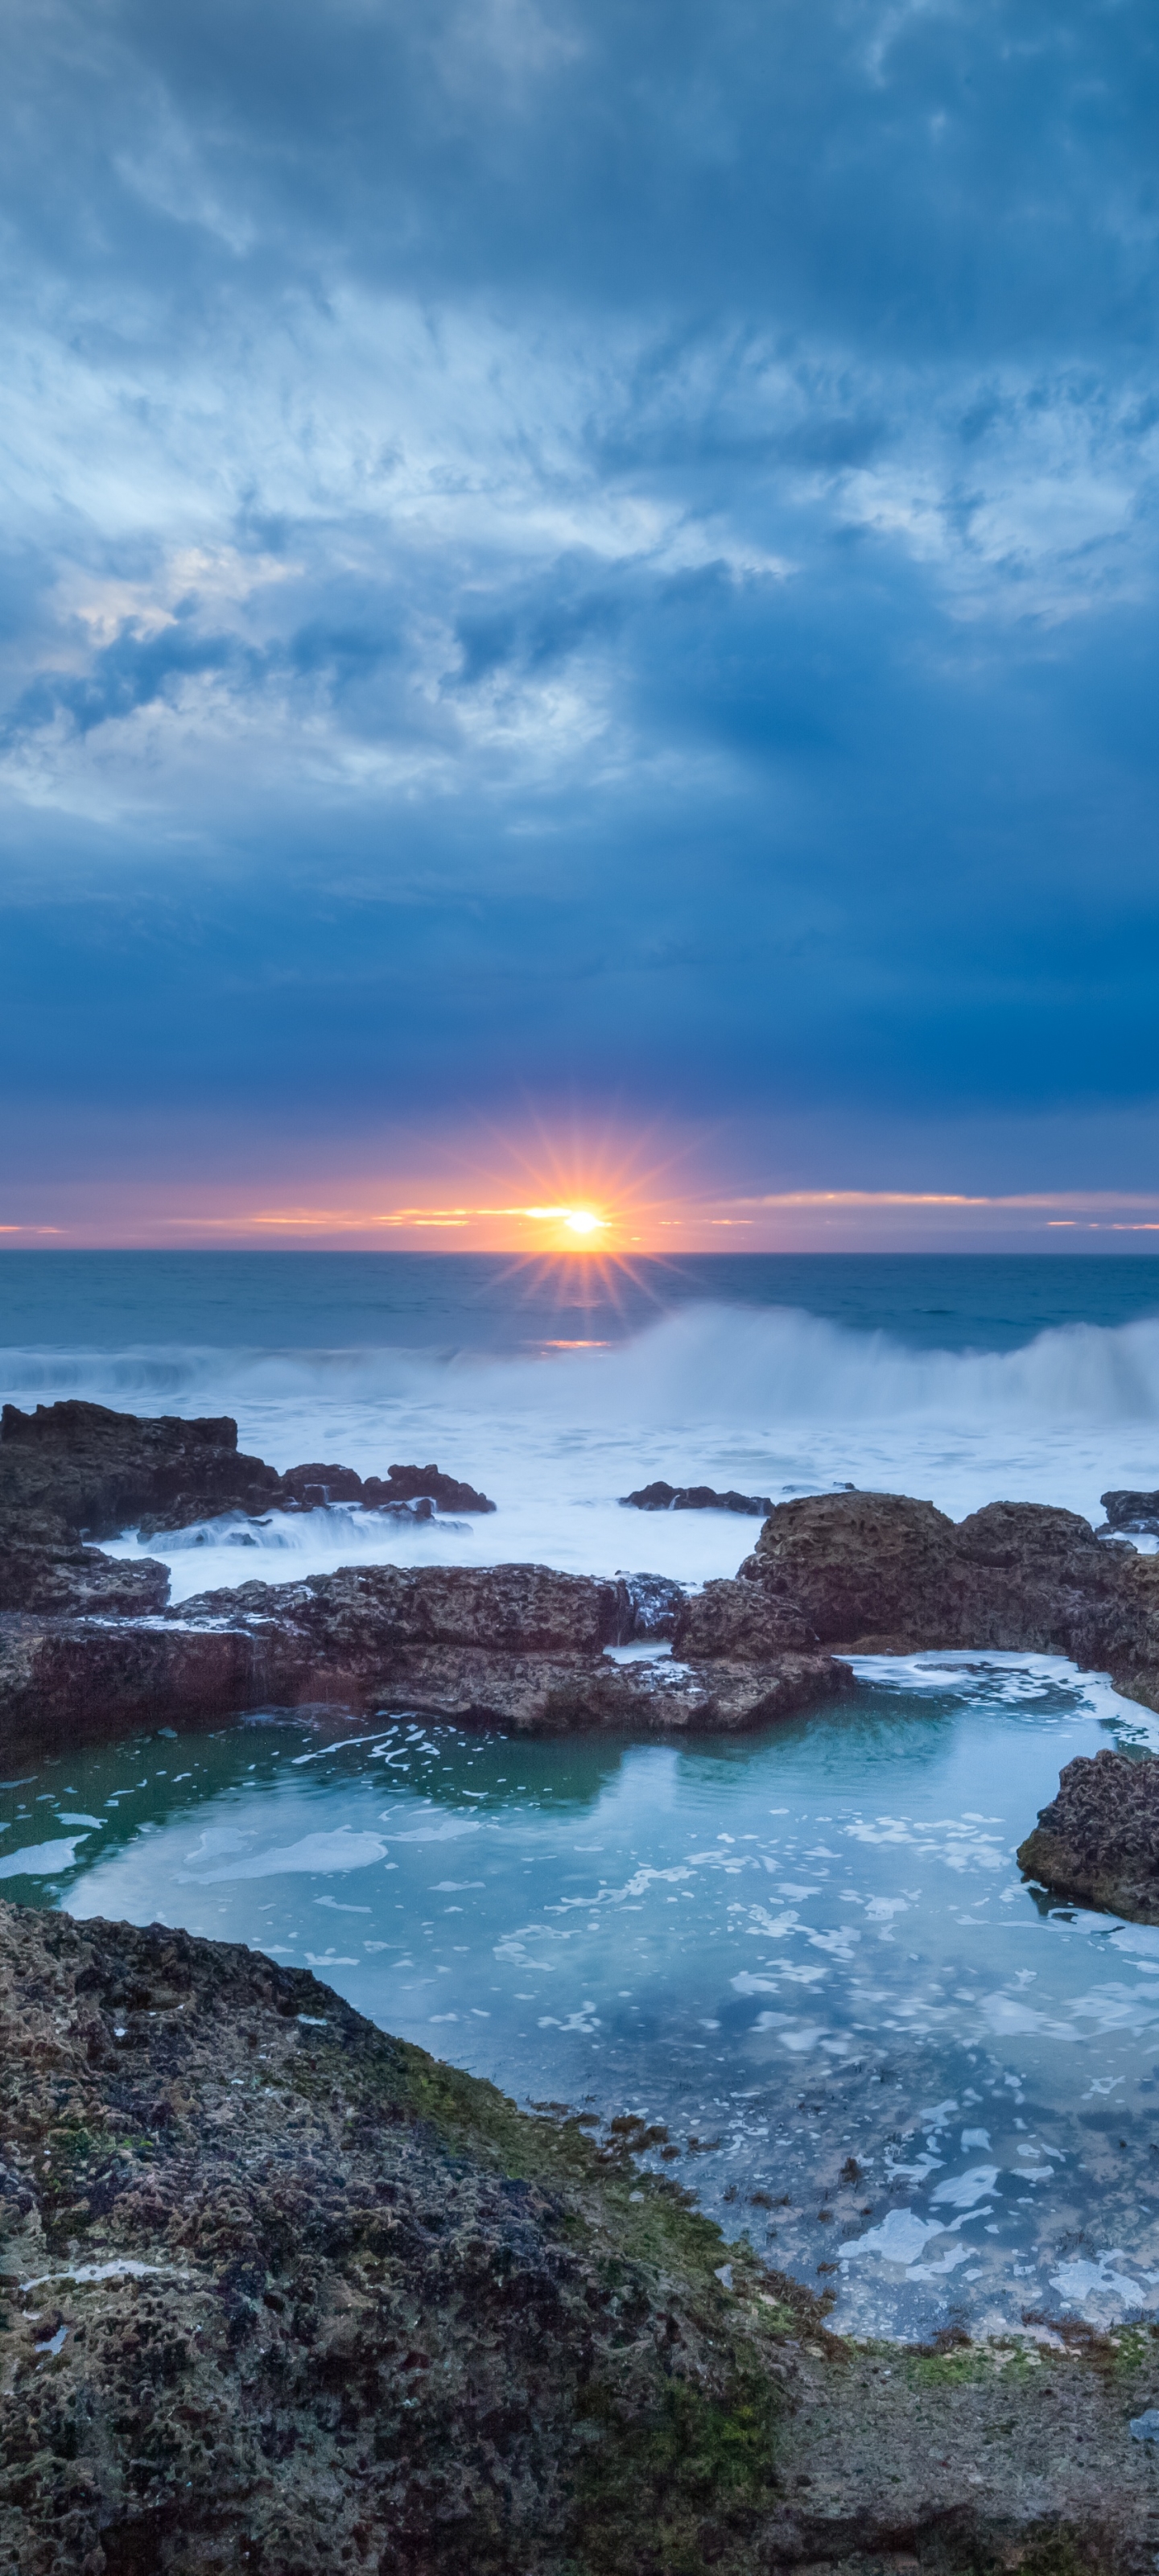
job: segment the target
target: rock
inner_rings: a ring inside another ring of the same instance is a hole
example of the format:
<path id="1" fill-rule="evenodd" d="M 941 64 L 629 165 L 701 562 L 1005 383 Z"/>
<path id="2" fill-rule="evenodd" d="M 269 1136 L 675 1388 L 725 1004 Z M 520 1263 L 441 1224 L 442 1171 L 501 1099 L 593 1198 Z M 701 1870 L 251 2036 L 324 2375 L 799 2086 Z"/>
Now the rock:
<path id="1" fill-rule="evenodd" d="M 0 2559 L 11 2576 L 150 2569 L 199 2576 L 258 2563 L 274 2576 L 305 2576 L 347 2563 L 389 2576 L 486 2576 L 578 2565 L 638 2563 L 638 2548 L 690 2566 L 704 2512 L 719 2514 L 719 2563 L 740 2573 L 754 2510 L 775 2508 L 774 2442 L 792 2359 L 784 2329 L 817 2319 L 816 2303 L 800 2294 L 800 2320 L 727 2297 L 712 2276 L 723 2244 L 671 2186 L 639 2178 L 626 2149 L 600 2152 L 574 2124 L 524 2118 L 494 2090 L 381 2033 L 315 1980 L 246 1951 L 154 1927 L 92 1922 L 0 1906 L 0 2069 L 7 2229 L 0 2468 Z M 735 2423 L 751 2423 L 752 2465 L 737 2484 Z M 691 2435 L 707 2453 L 691 2474 L 680 2459 Z"/>
<path id="2" fill-rule="evenodd" d="M 814 1628 L 796 1605 L 760 1583 L 720 1580 L 707 1582 L 698 1594 L 683 1596 L 673 1627 L 673 1652 L 682 1658 L 725 1658 L 744 1661 L 775 1659 L 786 1652 L 817 1653 L 820 1645 Z"/>
<path id="3" fill-rule="evenodd" d="M 1159 1491 L 1112 1490 L 1099 1497 L 1107 1516 L 1107 1530 L 1129 1534 L 1159 1534 Z"/>
<path id="4" fill-rule="evenodd" d="M 1057 1796 L 1040 1814 L 1037 1826 L 1016 1854 L 1021 1869 L 1055 1893 L 1140 1922 L 1159 1922 L 1159 1760 L 1104 1750 L 1092 1757 L 1076 1757 L 1062 1769 Z"/>
<path id="5" fill-rule="evenodd" d="M 341 1465 L 302 1464 L 283 1477 L 265 1462 L 238 1452 L 236 1423 L 230 1418 L 140 1418 L 71 1399 L 27 1414 L 8 1403 L 0 1416 L 0 1611 L 82 1613 L 102 1607 L 112 1616 L 159 1608 L 168 1596 L 166 1568 L 152 1562 L 129 1571 L 81 1548 L 80 1541 L 112 1536 L 133 1525 L 144 1537 L 187 1528 L 200 1520 L 234 1512 L 263 1518 L 271 1508 L 296 1511 L 350 1501 L 408 1518 L 429 1519 L 436 1508 L 490 1512 L 496 1507 L 475 1489 L 430 1467 L 391 1467 L 389 1480 L 362 1477 Z"/>
<path id="6" fill-rule="evenodd" d="M 0 1536 L 0 1600 L 6 1609 L 60 1615 L 142 1616 L 162 1609 L 168 1600 L 170 1587 L 169 1569 L 163 1562 L 148 1558 L 130 1563 L 110 1559 L 95 1548 L 62 1546 L 56 1549 L 22 1547 Z"/>
<path id="7" fill-rule="evenodd" d="M 672 1578 L 649 1573 L 618 1575 L 617 1584 L 622 1603 L 620 1633 L 615 1642 L 624 1643 L 673 1637 L 676 1615 L 686 1599 L 684 1587 Z"/>
<path id="8" fill-rule="evenodd" d="M 281 1480 L 284 1495 L 307 1508 L 362 1501 L 363 1480 L 354 1470 L 335 1464 L 311 1463 L 299 1465 L 287 1471 Z"/>
<path id="9" fill-rule="evenodd" d="M 606 1645 L 633 1641 L 639 1609 L 627 1582 L 603 1583 L 532 1566 L 484 1567 L 353 1567 L 295 1584 L 252 1583 L 200 1596 L 149 1622 L 19 1617 L 0 1618 L 0 1745 L 114 1736 L 138 1725 L 234 1715 L 255 1707 L 333 1704 L 357 1710 L 413 1705 L 458 1720 L 548 1734 L 583 1728 L 729 1731 L 762 1723 L 855 1687 L 848 1669 L 819 1650 L 780 1652 L 761 1665 L 744 1656 L 694 1664 L 664 1658 L 618 1666 L 603 1653 Z"/>
<path id="10" fill-rule="evenodd" d="M 622 1504 L 648 1511 L 700 1509 L 720 1509 L 744 1515 L 759 1516 L 768 1514 L 773 1508 L 770 1498 L 747 1496 L 733 1490 L 718 1492 L 705 1485 L 674 1487 L 662 1480 L 658 1480 L 621 1498 Z"/>
<path id="11" fill-rule="evenodd" d="M 175 1417 L 143 1419 L 93 1404 L 67 1400 L 25 1415 L 8 1403 L 0 1416 L 0 1520 L 48 1513 L 73 1537 L 102 1538 L 135 1524 L 145 1534 L 187 1526 L 206 1515 L 235 1510 L 257 1513 L 268 1509 L 281 1481 L 273 1467 L 238 1452 L 236 1423 L 226 1417 L 185 1421 Z"/>
<path id="12" fill-rule="evenodd" d="M 425 1467 L 392 1465 L 386 1480 L 374 1476 L 364 1479 L 347 1467 L 314 1463 L 291 1468 L 281 1480 L 284 1497 L 306 1509 L 338 1503 L 356 1503 L 365 1508 L 423 1518 L 430 1517 L 434 1508 L 478 1513 L 495 1511 L 495 1504 L 468 1484 L 443 1473 L 434 1463 Z"/>
<path id="13" fill-rule="evenodd" d="M 853 1686 L 847 1670 L 819 1651 L 809 1631 L 781 1623 L 771 1656 L 762 1666 L 752 1643 L 708 1658 L 615 1666 L 604 1647 L 670 1634 L 684 1593 L 662 1576 L 625 1576 L 603 1583 L 538 1567 L 355 1567 L 299 1583 L 239 1585 L 166 1611 L 168 1570 L 155 1561 L 122 1566 L 81 1543 L 81 1529 L 177 1526 L 218 1511 L 352 1502 L 409 1516 L 430 1516 L 435 1504 L 490 1511 L 488 1499 L 432 1466 L 391 1468 L 389 1482 L 314 1461 L 284 1476 L 238 1453 L 231 1419 L 139 1421 L 98 1406 L 65 1403 L 27 1415 L 6 1407 L 0 1449 L 0 1746 L 118 1735 L 135 1726 L 229 1717 L 262 1705 L 416 1706 L 464 1721 L 546 1733 L 581 1727 L 727 1730 L 764 1721 Z"/>
<path id="14" fill-rule="evenodd" d="M 860 1652 L 962 1647 L 1063 1653 L 1086 1667 L 1110 1668 L 1121 1690 L 1159 1706 L 1159 1561 L 1105 1548 L 1081 1516 L 1045 1505 L 994 1503 L 955 1524 L 930 1503 L 895 1495 L 841 1492 L 797 1498 L 776 1507 L 734 1581 L 705 1587 L 703 1612 L 693 1600 L 677 1625 L 686 1650 L 710 1633 L 720 1654 L 751 1653 L 756 1594 L 765 1620 L 774 1604 L 822 1646 Z"/>
<path id="15" fill-rule="evenodd" d="M 1142 2425 L 1154 2394 L 1147 2340 L 1091 2343 L 1012 2371 L 1008 2344 L 912 2348 L 903 2368 L 826 2332 L 823 2302 L 707 2223 L 681 2191 L 633 2162 L 630 2120 L 594 2139 L 576 2117 L 528 2118 L 495 2090 L 376 2028 L 309 1974 L 156 1924 L 145 1928 L 0 1905 L 0 2561 L 7 2576 L 216 2576 L 249 2567 L 295 2576 L 348 2567 L 393 2576 L 658 2576 L 665 2569 L 772 2576 L 838 2563 L 850 2572 L 936 2565 L 1139 2575 L 1151 2562 L 1154 2463 Z"/>
<path id="16" fill-rule="evenodd" d="M 394 1464 L 386 1481 L 372 1477 L 364 1480 L 363 1501 L 367 1508 L 386 1509 L 427 1499 L 441 1510 L 491 1514 L 496 1508 L 495 1503 L 470 1485 L 443 1473 L 433 1463 L 423 1467 Z"/>

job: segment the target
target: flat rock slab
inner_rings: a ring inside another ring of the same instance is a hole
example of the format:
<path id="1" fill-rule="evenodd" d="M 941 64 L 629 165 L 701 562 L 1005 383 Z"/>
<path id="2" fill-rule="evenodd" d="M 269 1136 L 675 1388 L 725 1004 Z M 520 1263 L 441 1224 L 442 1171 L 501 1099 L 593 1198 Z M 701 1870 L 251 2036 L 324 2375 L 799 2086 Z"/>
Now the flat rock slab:
<path id="1" fill-rule="evenodd" d="M 1159 1760 L 1103 1750 L 1093 1757 L 1076 1757 L 1061 1771 L 1057 1797 L 1040 1812 L 1038 1824 L 1016 1855 L 1022 1869 L 1053 1892 L 1136 1921 L 1159 1924 Z"/>
<path id="2" fill-rule="evenodd" d="M 246 1604 L 219 1617 L 164 1617 L 150 1621 L 38 1620 L 29 1615 L 0 1616 L 0 1749 L 112 1739 L 137 1727 L 235 1717 L 252 1709 L 327 1705 L 360 1713 L 407 1706 L 466 1725 L 492 1725 L 543 1736 L 603 1730 L 631 1733 L 732 1732 L 781 1719 L 857 1690 L 849 1666 L 823 1653 L 785 1653 L 763 1661 L 680 1663 L 665 1658 L 618 1664 L 597 1648 L 526 1647 L 517 1635 L 506 1645 L 407 1637 L 370 1617 L 355 1622 L 344 1603 L 342 1616 L 310 1626 L 277 1607 L 257 1612 Z M 340 1578 L 317 1578 L 319 1590 Z"/>

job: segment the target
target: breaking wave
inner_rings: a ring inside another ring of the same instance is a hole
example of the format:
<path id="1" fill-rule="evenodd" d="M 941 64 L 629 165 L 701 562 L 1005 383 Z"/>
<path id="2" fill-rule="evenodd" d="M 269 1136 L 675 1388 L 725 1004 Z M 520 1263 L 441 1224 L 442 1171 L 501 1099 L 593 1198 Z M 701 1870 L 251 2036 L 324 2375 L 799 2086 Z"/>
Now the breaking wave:
<path id="1" fill-rule="evenodd" d="M 884 1333 L 851 1330 L 791 1308 L 755 1309 L 704 1303 L 663 1317 L 620 1346 L 552 1351 L 545 1347 L 516 1358 L 386 1347 L 329 1350 L 142 1346 L 117 1351 L 10 1349 L 0 1358 L 5 1393 L 18 1403 L 72 1396 L 148 1411 L 285 1407 L 452 1403 L 460 1413 L 503 1410 L 595 1424 L 626 1420 L 659 1426 L 698 1419 L 755 1427 L 944 1420 L 965 1430 L 1141 1424 L 1159 1421 L 1159 1320 L 1112 1327 L 1080 1324 L 1044 1331 L 1012 1352 L 917 1350 Z"/>

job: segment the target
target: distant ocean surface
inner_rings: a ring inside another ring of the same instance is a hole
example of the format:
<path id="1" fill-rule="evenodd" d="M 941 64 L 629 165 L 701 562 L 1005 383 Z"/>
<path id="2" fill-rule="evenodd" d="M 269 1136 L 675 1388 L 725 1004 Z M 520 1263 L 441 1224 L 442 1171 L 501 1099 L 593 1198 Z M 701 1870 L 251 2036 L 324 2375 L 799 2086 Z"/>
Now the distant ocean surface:
<path id="1" fill-rule="evenodd" d="M 260 1532 L 213 1524 L 168 1550 L 177 1598 L 211 1582 L 297 1575 L 361 1557 L 413 1561 L 530 1559 L 597 1573 L 647 1568 L 694 1581 L 733 1571 L 755 1536 L 754 1522 L 721 1513 L 638 1515 L 618 1497 L 655 1477 L 736 1487 L 778 1498 L 839 1483 L 926 1495 L 956 1517 L 995 1497 L 1061 1502 L 1099 1519 L 1099 1494 L 1111 1484 L 1159 1485 L 1159 1260 L 1143 1256 L 696 1256 L 613 1269 L 594 1261 L 531 1262 L 458 1254 L 16 1252 L 0 1258 L 0 1389 L 20 1405 L 76 1394 L 128 1410 L 235 1414 L 242 1444 L 283 1468 L 310 1458 L 382 1473 L 392 1461 L 432 1462 L 485 1488 L 499 1506 L 493 1518 L 403 1530 L 347 1510 L 272 1522 Z"/>

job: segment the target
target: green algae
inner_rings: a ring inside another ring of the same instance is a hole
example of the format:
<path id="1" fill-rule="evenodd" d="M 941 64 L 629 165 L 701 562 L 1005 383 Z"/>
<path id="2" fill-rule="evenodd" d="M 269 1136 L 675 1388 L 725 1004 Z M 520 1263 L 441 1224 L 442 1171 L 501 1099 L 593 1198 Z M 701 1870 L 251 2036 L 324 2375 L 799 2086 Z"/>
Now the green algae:
<path id="1" fill-rule="evenodd" d="M 753 2526 L 774 2504 L 778 2489 L 776 2465 L 781 2410 L 772 2383 L 757 2368 L 734 2369 L 718 2400 L 686 2382 L 671 2380 L 641 2420 L 624 2421 L 622 2398 L 603 2380 L 580 2389 L 577 2431 L 596 2435 L 591 2455 L 578 2477 L 568 2536 L 568 2566 L 579 2576 L 623 2576 L 624 2570 L 663 2571 L 663 2576 L 699 2576 L 708 2559 L 721 2569 L 746 2566 Z"/>

